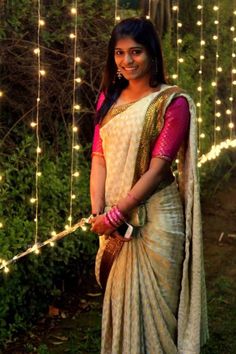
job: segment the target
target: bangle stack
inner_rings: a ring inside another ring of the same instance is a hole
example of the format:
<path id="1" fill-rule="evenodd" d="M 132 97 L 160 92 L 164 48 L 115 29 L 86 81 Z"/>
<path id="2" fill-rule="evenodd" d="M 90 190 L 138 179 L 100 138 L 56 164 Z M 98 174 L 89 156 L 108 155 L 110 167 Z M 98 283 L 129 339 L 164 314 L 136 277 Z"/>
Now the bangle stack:
<path id="1" fill-rule="evenodd" d="M 124 215 L 122 213 L 117 206 L 115 206 L 109 210 L 105 215 L 105 224 L 110 227 L 114 227 L 116 228 L 118 227 L 126 221 L 126 219 Z"/>

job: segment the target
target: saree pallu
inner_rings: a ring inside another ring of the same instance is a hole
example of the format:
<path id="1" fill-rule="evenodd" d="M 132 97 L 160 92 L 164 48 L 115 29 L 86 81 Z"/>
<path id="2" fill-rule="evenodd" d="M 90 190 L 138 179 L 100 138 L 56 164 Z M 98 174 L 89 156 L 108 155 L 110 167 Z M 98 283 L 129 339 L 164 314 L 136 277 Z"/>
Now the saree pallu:
<path id="1" fill-rule="evenodd" d="M 175 182 L 152 195 L 146 202 L 147 214 L 147 221 L 145 226 L 136 229 L 132 240 L 124 244 L 110 271 L 104 297 L 102 323 L 102 354 L 196 354 L 200 353 L 200 344 L 204 343 L 208 335 L 207 328 L 205 304 L 205 293 L 202 264 L 202 259 L 200 233 L 194 231 L 200 229 L 199 196 L 193 164 L 197 164 L 190 152 L 185 157 L 184 166 L 180 175 L 186 187 L 184 191 L 185 207 L 184 212 L 179 193 Z M 131 188 L 135 178 L 136 164 L 144 124 L 150 114 L 152 102 L 169 87 L 164 86 L 161 91 L 153 93 L 119 111 L 110 119 L 105 119 L 105 123 L 100 129 L 107 172 L 105 190 L 106 205 L 109 207 L 117 203 L 120 198 L 124 197 Z M 98 280 L 102 255 L 107 241 L 101 235 L 99 249 L 97 254 L 95 272 Z M 164 102 L 163 116 L 166 108 L 176 94 L 170 94 Z M 188 99 L 192 122 L 194 117 L 193 104 L 189 96 L 183 95 Z M 194 122 L 190 125 L 190 136 L 194 137 L 195 131 Z M 194 269 L 192 269 L 192 248 L 194 252 Z M 190 245 L 193 239 L 195 245 Z"/>

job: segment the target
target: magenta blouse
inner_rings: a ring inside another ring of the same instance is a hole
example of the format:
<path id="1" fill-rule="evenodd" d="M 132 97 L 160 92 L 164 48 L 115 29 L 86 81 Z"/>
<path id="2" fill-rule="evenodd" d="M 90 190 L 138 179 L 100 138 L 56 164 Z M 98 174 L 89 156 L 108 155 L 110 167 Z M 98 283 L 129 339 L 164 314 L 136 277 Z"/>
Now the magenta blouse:
<path id="1" fill-rule="evenodd" d="M 186 98 L 182 97 L 176 97 L 170 104 L 167 109 L 165 113 L 164 120 L 164 125 L 154 144 L 152 151 L 152 157 L 158 157 L 166 160 L 172 162 L 176 156 L 179 149 L 182 143 L 187 136 L 189 126 L 190 116 L 189 107 Z M 98 123 L 95 127 L 92 149 L 92 155 L 98 155 L 103 156 L 103 152 L 102 141 L 100 134 L 100 126 Z M 97 109 L 99 109 L 105 97 L 101 95 L 98 100 Z"/>

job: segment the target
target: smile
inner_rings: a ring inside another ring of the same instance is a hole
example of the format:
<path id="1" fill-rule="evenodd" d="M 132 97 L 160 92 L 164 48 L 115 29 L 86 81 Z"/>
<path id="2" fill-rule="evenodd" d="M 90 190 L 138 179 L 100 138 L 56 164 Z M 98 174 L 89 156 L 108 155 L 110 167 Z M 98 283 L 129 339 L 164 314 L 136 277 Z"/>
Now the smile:
<path id="1" fill-rule="evenodd" d="M 137 67 L 124 67 L 122 68 L 126 71 L 133 71 L 137 69 Z"/>

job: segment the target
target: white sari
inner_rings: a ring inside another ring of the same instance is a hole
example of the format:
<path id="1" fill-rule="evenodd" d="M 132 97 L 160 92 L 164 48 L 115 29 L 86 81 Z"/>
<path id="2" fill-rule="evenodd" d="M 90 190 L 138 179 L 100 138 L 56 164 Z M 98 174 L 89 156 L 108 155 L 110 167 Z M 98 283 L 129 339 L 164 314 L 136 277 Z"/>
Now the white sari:
<path id="1" fill-rule="evenodd" d="M 187 354 L 200 354 L 200 345 L 204 343 L 208 337 L 207 324 L 204 273 L 202 259 L 201 226 L 198 185 L 196 167 L 197 158 L 196 151 L 196 135 L 195 112 L 194 104 L 187 94 L 180 94 L 188 99 L 191 116 L 189 142 L 181 177 L 185 177 L 184 188 L 185 210 L 182 204 L 176 182 L 153 194 L 146 202 L 147 216 L 147 223 L 137 231 L 132 241 L 125 243 L 113 264 L 108 279 L 104 299 L 102 325 L 102 354 L 172 354 L 176 353 Z M 100 132 L 102 139 L 107 172 L 105 193 L 106 203 L 108 207 L 116 204 L 119 199 L 125 196 L 132 187 L 138 150 L 146 115 L 153 100 L 157 98 L 160 93 L 169 87 L 165 86 L 161 91 L 152 93 L 129 106 L 114 117 L 101 127 Z M 101 259 L 107 240 L 101 235 L 99 248 L 96 260 L 96 274 L 98 279 Z M 166 100 L 163 115 L 166 108 L 176 94 L 172 93 Z"/>

